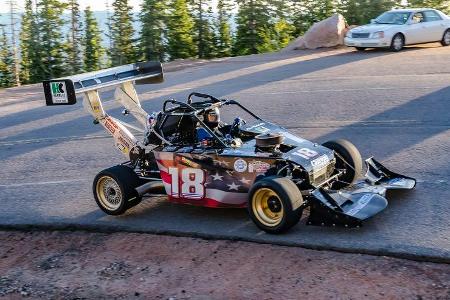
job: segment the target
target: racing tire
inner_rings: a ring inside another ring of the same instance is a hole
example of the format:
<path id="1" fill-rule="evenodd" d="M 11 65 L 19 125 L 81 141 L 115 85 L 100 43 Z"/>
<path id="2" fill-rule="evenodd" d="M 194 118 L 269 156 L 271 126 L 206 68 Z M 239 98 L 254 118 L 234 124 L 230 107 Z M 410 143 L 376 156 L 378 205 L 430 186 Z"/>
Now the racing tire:
<path id="1" fill-rule="evenodd" d="M 362 175 L 363 161 L 361 155 L 357 148 L 350 142 L 346 140 L 342 139 L 337 140 L 329 141 L 323 144 L 324 147 L 334 150 L 336 157 L 336 162 L 335 169 L 344 169 L 346 173 L 338 177 L 338 181 L 333 182 L 332 187 L 334 189 L 340 189 L 351 185 Z"/>
<path id="2" fill-rule="evenodd" d="M 442 46 L 449 46 L 450 44 L 450 29 L 447 29 L 444 33 L 443 37 L 441 41 Z"/>
<path id="3" fill-rule="evenodd" d="M 122 165 L 118 165 L 104 170 L 97 174 L 93 182 L 93 190 L 95 201 L 102 211 L 110 215 L 120 215 L 130 208 L 140 203 L 142 199 L 134 188 L 138 187 L 141 183 L 141 181 L 137 174 L 129 167 Z"/>
<path id="4" fill-rule="evenodd" d="M 358 51 L 364 51 L 367 49 L 364 47 L 356 47 L 354 48 Z"/>
<path id="5" fill-rule="evenodd" d="M 398 52 L 402 50 L 404 48 L 405 44 L 405 40 L 404 36 L 400 33 L 396 33 L 398 34 L 395 34 L 391 41 L 390 50 L 394 52 Z"/>
<path id="6" fill-rule="evenodd" d="M 271 176 L 262 179 L 256 182 L 249 191 L 248 204 L 248 212 L 250 217 L 257 227 L 270 234 L 275 234 L 285 232 L 298 223 L 302 215 L 303 209 L 303 198 L 301 193 L 297 186 L 288 178 L 276 176 Z"/>

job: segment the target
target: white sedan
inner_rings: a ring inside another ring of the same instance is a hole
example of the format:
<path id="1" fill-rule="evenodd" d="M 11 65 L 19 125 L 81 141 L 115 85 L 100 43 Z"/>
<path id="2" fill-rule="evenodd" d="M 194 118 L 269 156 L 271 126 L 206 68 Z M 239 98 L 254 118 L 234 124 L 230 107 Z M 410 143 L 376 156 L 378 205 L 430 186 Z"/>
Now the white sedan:
<path id="1" fill-rule="evenodd" d="M 434 9 L 400 9 L 389 11 L 372 20 L 370 24 L 353 28 L 347 32 L 344 42 L 346 46 L 354 47 L 358 50 L 362 51 L 368 48 L 389 48 L 393 51 L 398 52 L 406 45 L 434 42 L 440 42 L 444 46 L 450 46 L 450 17 L 439 11 Z"/>

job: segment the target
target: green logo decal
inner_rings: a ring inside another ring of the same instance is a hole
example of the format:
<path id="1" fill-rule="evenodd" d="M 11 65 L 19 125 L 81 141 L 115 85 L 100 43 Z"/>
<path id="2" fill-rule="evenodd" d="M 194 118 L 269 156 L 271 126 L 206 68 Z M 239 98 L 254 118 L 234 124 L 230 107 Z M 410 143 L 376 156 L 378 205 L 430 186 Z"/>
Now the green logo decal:
<path id="1" fill-rule="evenodd" d="M 66 89 L 65 82 L 51 82 L 50 84 L 53 102 L 56 103 L 68 103 L 67 96 L 65 89 Z"/>

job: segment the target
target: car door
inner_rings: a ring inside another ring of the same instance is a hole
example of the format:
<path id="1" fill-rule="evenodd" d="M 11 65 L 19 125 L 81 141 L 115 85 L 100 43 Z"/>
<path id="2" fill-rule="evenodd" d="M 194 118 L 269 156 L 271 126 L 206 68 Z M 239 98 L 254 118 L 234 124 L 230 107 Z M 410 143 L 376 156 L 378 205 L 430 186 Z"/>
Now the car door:
<path id="1" fill-rule="evenodd" d="M 426 32 L 426 41 L 429 42 L 433 42 L 438 41 L 442 39 L 445 28 L 445 24 L 443 20 L 440 15 L 436 12 L 432 10 L 428 10 L 423 12 L 424 17 L 424 21 L 423 25 L 425 26 Z"/>
<path id="2" fill-rule="evenodd" d="M 425 25 L 423 12 L 417 12 L 413 14 L 413 15 L 410 22 L 405 31 L 406 37 L 406 44 L 412 44 L 423 43 L 427 41 L 427 31 Z"/>

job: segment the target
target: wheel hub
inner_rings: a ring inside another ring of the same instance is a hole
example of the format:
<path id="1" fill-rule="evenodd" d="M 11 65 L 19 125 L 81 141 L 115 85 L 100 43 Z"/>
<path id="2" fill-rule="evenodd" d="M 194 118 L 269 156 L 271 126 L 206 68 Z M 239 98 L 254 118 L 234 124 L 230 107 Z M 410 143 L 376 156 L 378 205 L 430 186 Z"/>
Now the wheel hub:
<path id="1" fill-rule="evenodd" d="M 102 206 L 109 210 L 114 210 L 118 208 L 121 204 L 122 200 L 122 195 L 120 187 L 116 181 L 112 178 L 108 176 L 103 176 L 105 177 L 101 177 L 97 183 L 96 190 L 98 198 Z"/>
<path id="2" fill-rule="evenodd" d="M 262 188 L 255 192 L 252 198 L 252 209 L 254 213 L 256 218 L 263 224 L 270 227 L 274 227 L 281 223 L 284 215 L 284 211 L 283 204 L 280 199 L 278 195 L 272 190 L 268 188 Z"/>
<path id="3" fill-rule="evenodd" d="M 268 208 L 269 208 L 271 212 L 276 213 L 280 212 L 282 207 L 279 199 L 277 198 L 279 197 L 271 196 L 268 200 Z"/>
<path id="4" fill-rule="evenodd" d="M 402 47 L 403 41 L 401 37 L 396 37 L 394 40 L 394 48 L 398 50 L 399 49 Z"/>

